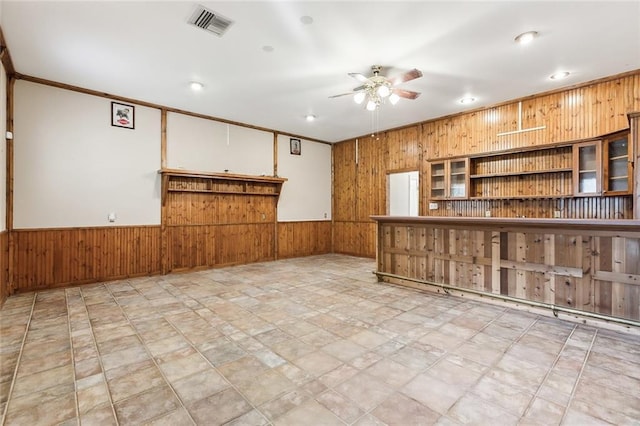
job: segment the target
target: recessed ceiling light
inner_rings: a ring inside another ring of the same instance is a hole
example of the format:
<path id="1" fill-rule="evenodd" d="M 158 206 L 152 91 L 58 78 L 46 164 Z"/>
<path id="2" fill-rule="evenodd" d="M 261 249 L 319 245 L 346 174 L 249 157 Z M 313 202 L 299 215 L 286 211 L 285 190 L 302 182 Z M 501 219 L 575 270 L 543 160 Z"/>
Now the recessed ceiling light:
<path id="1" fill-rule="evenodd" d="M 317 117 L 316 116 L 312 114 L 309 114 L 305 116 L 306 121 L 310 122 L 314 121 Z"/>
<path id="2" fill-rule="evenodd" d="M 460 102 L 462 104 L 468 104 L 472 103 L 476 101 L 476 98 L 472 97 L 467 97 L 460 99 L 459 103 Z"/>
<path id="3" fill-rule="evenodd" d="M 569 76 L 570 74 L 569 72 L 565 71 L 559 71 L 561 72 L 557 72 L 551 75 L 549 78 L 553 80 L 558 80 L 563 79 Z"/>
<path id="4" fill-rule="evenodd" d="M 314 21 L 312 17 L 310 16 L 302 16 L 300 19 L 301 22 L 305 25 L 311 25 L 313 22 Z"/>
<path id="5" fill-rule="evenodd" d="M 530 31 L 520 34 L 515 37 L 515 41 L 520 44 L 527 44 L 531 42 L 532 40 L 538 36 L 538 32 L 536 31 Z"/>
<path id="6" fill-rule="evenodd" d="M 273 46 L 267 45 L 266 45 L 262 47 L 262 50 L 269 53 L 273 52 L 275 50 Z"/>
<path id="7" fill-rule="evenodd" d="M 201 91 L 204 87 L 204 85 L 202 83 L 194 81 L 192 81 L 191 83 L 190 81 L 190 86 L 191 90 L 196 91 Z"/>

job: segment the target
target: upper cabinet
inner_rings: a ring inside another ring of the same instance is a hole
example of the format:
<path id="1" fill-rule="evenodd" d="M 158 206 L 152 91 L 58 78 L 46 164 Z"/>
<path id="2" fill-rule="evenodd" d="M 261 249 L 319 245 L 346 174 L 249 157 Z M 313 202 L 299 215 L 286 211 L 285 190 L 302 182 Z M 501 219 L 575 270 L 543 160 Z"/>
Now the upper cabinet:
<path id="1" fill-rule="evenodd" d="M 603 140 L 604 160 L 603 159 L 604 171 L 604 175 L 603 179 L 605 195 L 619 195 L 630 194 L 632 190 L 632 160 L 631 145 L 629 142 L 629 132 L 624 132 L 609 136 Z"/>
<path id="2" fill-rule="evenodd" d="M 485 154 L 428 162 L 429 198 L 433 200 L 470 199 L 470 200 L 549 199 L 580 197 L 623 196 L 631 194 L 633 190 L 633 154 L 629 131 L 624 131 L 583 142 L 565 142 L 552 145 L 526 147 Z"/>
<path id="3" fill-rule="evenodd" d="M 631 194 L 633 175 L 631 145 L 629 141 L 629 132 L 625 131 L 604 137 L 600 140 L 581 143 L 574 145 L 574 196 L 612 195 L 624 195 Z"/>
<path id="4" fill-rule="evenodd" d="M 574 160 L 574 196 L 580 196 L 601 195 L 601 174 L 601 141 L 592 141 L 575 145 L 573 150 Z"/>
<path id="5" fill-rule="evenodd" d="M 430 163 L 429 176 L 430 199 L 463 199 L 468 197 L 468 183 L 469 179 L 468 168 L 469 160 L 465 158 L 463 159 L 447 160 Z"/>

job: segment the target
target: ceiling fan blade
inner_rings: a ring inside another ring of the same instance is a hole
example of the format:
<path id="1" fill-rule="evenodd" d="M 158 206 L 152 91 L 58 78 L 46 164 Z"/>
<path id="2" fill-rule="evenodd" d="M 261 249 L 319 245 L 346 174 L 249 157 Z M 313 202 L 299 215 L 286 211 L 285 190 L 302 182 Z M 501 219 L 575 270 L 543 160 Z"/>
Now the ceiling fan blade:
<path id="1" fill-rule="evenodd" d="M 348 73 L 348 75 L 358 80 L 359 81 L 364 83 L 368 81 L 369 79 L 365 76 L 363 74 L 357 73 Z"/>
<path id="2" fill-rule="evenodd" d="M 409 81 L 423 76 L 422 72 L 419 70 L 415 68 L 403 74 L 395 76 L 389 79 L 392 85 L 395 85 Z"/>
<path id="3" fill-rule="evenodd" d="M 328 97 L 330 98 L 334 98 L 348 95 L 352 95 L 366 89 L 366 87 L 367 86 L 364 85 L 354 88 L 352 92 L 349 92 L 331 96 Z"/>
<path id="4" fill-rule="evenodd" d="M 330 96 L 328 97 L 331 98 L 335 98 L 349 95 L 353 95 L 355 93 L 353 92 L 347 92 L 349 93 L 344 93 L 336 95 Z"/>
<path id="5" fill-rule="evenodd" d="M 400 97 L 408 99 L 415 99 L 420 96 L 420 93 L 412 91 L 394 88 L 392 92 Z"/>

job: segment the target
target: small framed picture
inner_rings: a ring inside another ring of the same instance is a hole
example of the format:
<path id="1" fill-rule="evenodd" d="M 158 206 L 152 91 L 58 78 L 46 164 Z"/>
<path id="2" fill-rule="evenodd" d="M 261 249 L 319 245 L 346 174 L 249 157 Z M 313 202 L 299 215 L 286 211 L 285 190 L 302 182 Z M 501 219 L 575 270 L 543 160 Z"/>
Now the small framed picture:
<path id="1" fill-rule="evenodd" d="M 131 105 L 124 104 L 116 102 L 111 102 L 111 126 L 121 127 L 129 129 L 134 129 L 135 117 L 135 107 Z"/>
<path id="2" fill-rule="evenodd" d="M 300 139 L 290 138 L 290 154 L 293 155 L 301 155 L 301 141 Z"/>

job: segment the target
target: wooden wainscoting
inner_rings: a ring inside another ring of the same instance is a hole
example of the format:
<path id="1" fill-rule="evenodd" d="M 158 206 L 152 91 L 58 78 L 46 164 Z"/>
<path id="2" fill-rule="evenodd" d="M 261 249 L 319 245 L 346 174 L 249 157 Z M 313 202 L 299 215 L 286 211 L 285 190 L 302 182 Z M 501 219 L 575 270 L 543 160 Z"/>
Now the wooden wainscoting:
<path id="1" fill-rule="evenodd" d="M 123 227 L 107 227 L 19 230 L 12 230 L 15 248 L 12 261 L 14 269 L 14 291 L 23 292 L 69 285 L 118 279 L 127 277 L 160 274 L 160 226 L 125 226 Z"/>
<path id="2" fill-rule="evenodd" d="M 179 225 L 167 227 L 168 249 L 168 261 L 169 271 L 182 271 L 190 269 L 200 269 L 265 261 L 275 259 L 274 243 L 275 239 L 275 231 L 273 223 L 248 223 L 244 224 L 204 225 Z"/>
<path id="3" fill-rule="evenodd" d="M 331 251 L 331 221 L 299 221 L 297 222 L 278 222 L 278 258 L 289 258 L 330 253 Z"/>
<path id="4" fill-rule="evenodd" d="M 373 222 L 335 222 L 334 223 L 334 253 L 345 254 L 364 257 L 375 258 L 376 254 L 376 224 Z"/>

